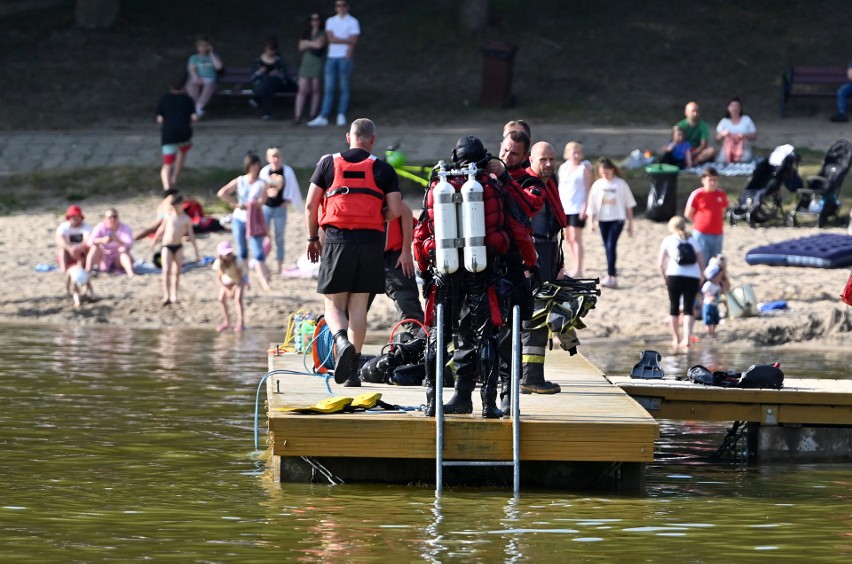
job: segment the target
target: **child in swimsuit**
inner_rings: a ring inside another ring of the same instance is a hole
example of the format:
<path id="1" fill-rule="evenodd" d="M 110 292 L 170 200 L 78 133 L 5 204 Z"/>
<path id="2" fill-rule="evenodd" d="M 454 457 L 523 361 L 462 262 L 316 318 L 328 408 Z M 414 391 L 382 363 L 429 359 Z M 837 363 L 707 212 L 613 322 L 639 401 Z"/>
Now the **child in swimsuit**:
<path id="1" fill-rule="evenodd" d="M 80 309 L 81 305 L 83 299 L 94 300 L 94 294 L 89 274 L 81 264 L 74 264 L 66 270 L 66 290 L 68 295 L 72 297 L 75 309 Z"/>
<path id="2" fill-rule="evenodd" d="M 216 328 L 217 332 L 226 331 L 230 326 L 230 316 L 227 304 L 227 299 L 233 299 L 236 311 L 237 321 L 234 332 L 238 333 L 244 331 L 243 300 L 243 290 L 248 280 L 248 272 L 245 265 L 241 259 L 235 255 L 233 245 L 228 241 L 221 241 L 217 247 L 217 258 L 213 265 L 213 269 L 217 276 L 219 287 L 218 300 L 223 311 L 224 322 Z"/>
<path id="3" fill-rule="evenodd" d="M 152 241 L 152 250 L 161 238 L 163 244 L 161 252 L 163 295 L 162 302 L 164 306 L 177 302 L 177 293 L 183 258 L 182 246 L 185 237 L 192 243 L 195 250 L 196 260 L 200 262 L 201 258 L 194 235 L 192 221 L 183 209 L 183 197 L 179 193 L 172 196 L 170 206 Z"/>

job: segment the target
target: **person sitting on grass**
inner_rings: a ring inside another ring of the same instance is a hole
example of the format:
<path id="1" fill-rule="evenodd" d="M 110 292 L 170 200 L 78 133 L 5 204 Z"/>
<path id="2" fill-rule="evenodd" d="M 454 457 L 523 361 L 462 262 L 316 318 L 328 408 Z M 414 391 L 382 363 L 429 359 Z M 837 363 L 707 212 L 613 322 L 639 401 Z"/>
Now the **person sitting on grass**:
<path id="1" fill-rule="evenodd" d="M 684 113 L 685 117 L 675 125 L 684 131 L 685 135 L 685 140 L 691 145 L 691 160 L 693 167 L 703 163 L 713 161 L 716 155 L 716 151 L 714 147 L 709 146 L 710 135 L 708 125 L 704 121 L 699 119 L 700 108 L 697 102 L 691 101 L 685 107 Z"/>
<path id="2" fill-rule="evenodd" d="M 184 212 L 182 195 L 176 194 L 171 197 L 171 204 L 166 216 L 161 223 L 152 240 L 151 245 L 152 250 L 161 238 L 163 242 L 161 253 L 163 295 L 162 304 L 166 306 L 177 302 L 177 293 L 183 260 L 183 239 L 188 239 L 194 247 L 196 259 L 200 263 L 201 258 L 194 234 L 192 221 L 188 215 Z"/>
<path id="3" fill-rule="evenodd" d="M 234 328 L 235 333 L 241 332 L 245 329 L 244 322 L 243 293 L 248 281 L 248 271 L 242 259 L 235 254 L 233 245 L 228 241 L 221 241 L 217 247 L 217 257 L 213 265 L 213 269 L 216 274 L 219 288 L 218 298 L 223 314 L 224 322 L 216 328 L 217 332 L 222 332 L 230 328 L 230 315 L 227 303 L 228 300 L 233 300 L 236 312 L 237 323 Z"/>
<path id="4" fill-rule="evenodd" d="M 692 168 L 691 146 L 685 139 L 685 131 L 677 125 L 672 128 L 672 141 L 662 148 L 663 155 L 660 162 L 664 164 L 676 165 L 679 169 Z"/>

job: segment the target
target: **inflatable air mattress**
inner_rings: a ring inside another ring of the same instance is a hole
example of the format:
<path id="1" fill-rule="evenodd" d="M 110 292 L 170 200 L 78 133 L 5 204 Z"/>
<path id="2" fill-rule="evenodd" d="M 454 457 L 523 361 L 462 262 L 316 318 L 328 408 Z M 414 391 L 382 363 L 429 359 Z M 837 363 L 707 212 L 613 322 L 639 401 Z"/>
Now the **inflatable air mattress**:
<path id="1" fill-rule="evenodd" d="M 812 236 L 785 241 L 755 248 L 746 253 L 746 263 L 754 265 L 760 264 L 774 266 L 799 266 L 821 268 L 840 268 L 852 265 L 852 236 L 839 234 L 818 234 Z"/>

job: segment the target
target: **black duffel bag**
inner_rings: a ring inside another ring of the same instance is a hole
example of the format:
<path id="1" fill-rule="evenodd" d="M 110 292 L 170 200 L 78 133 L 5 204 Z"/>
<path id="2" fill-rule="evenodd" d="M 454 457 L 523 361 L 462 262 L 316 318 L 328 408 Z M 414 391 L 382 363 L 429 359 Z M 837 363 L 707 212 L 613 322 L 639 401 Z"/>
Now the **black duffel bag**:
<path id="1" fill-rule="evenodd" d="M 752 365 L 743 375 L 738 385 L 739 388 L 759 388 L 782 389 L 783 385 L 784 374 L 780 367 L 780 363 L 776 363 L 771 365 Z"/>

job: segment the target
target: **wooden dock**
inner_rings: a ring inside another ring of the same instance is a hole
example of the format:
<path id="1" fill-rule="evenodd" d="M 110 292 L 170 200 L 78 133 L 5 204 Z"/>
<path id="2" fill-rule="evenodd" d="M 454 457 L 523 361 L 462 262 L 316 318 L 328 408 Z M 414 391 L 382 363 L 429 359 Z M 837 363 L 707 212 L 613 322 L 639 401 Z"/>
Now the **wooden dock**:
<path id="1" fill-rule="evenodd" d="M 561 394 L 520 396 L 521 421 L 520 428 L 521 483 L 525 486 L 644 491 L 644 464 L 653 461 L 655 440 L 659 435 L 658 423 L 622 389 L 606 380 L 600 370 L 579 354 L 573 357 L 560 350 L 548 351 L 545 376 L 563 386 Z M 267 378 L 268 435 L 274 478 L 286 481 L 305 481 L 317 476 L 316 461 L 332 474 L 346 482 L 363 481 L 407 483 L 435 483 L 436 419 L 425 417 L 421 411 L 381 411 L 312 415 L 296 414 L 281 410 L 289 406 L 309 406 L 329 396 L 324 377 L 305 374 L 274 374 Z M 479 417 L 480 401 L 474 393 L 474 415 L 446 416 L 444 458 L 448 460 L 512 460 L 512 420 L 489 420 Z M 367 384 L 359 388 L 345 388 L 329 381 L 333 395 L 351 397 L 364 392 L 382 392 L 382 400 L 395 405 L 417 408 L 425 402 L 425 388 Z M 496 482 L 511 481 L 511 470 L 452 467 L 445 472 L 446 483 L 478 483 L 477 477 Z M 277 355 L 269 354 L 269 370 L 304 371 L 302 355 Z M 453 392 L 445 387 L 445 402 Z"/>
<path id="2" fill-rule="evenodd" d="M 669 380 L 643 380 L 620 376 L 607 376 L 608 380 L 625 391 L 657 419 L 726 422 L 748 422 L 748 456 L 751 460 L 812 461 L 852 461 L 852 380 L 810 379 L 785 378 L 783 389 L 743 389 L 706 386 L 685 381 Z"/>
<path id="3" fill-rule="evenodd" d="M 618 376 L 606 376 L 609 381 L 617 385 L 640 403 L 650 414 L 659 419 L 714 421 L 740 421 L 758 423 L 765 425 L 852 425 L 852 380 L 804 379 L 785 379 L 783 389 L 741 389 L 706 386 L 685 381 L 669 380 L 644 380 Z"/>

